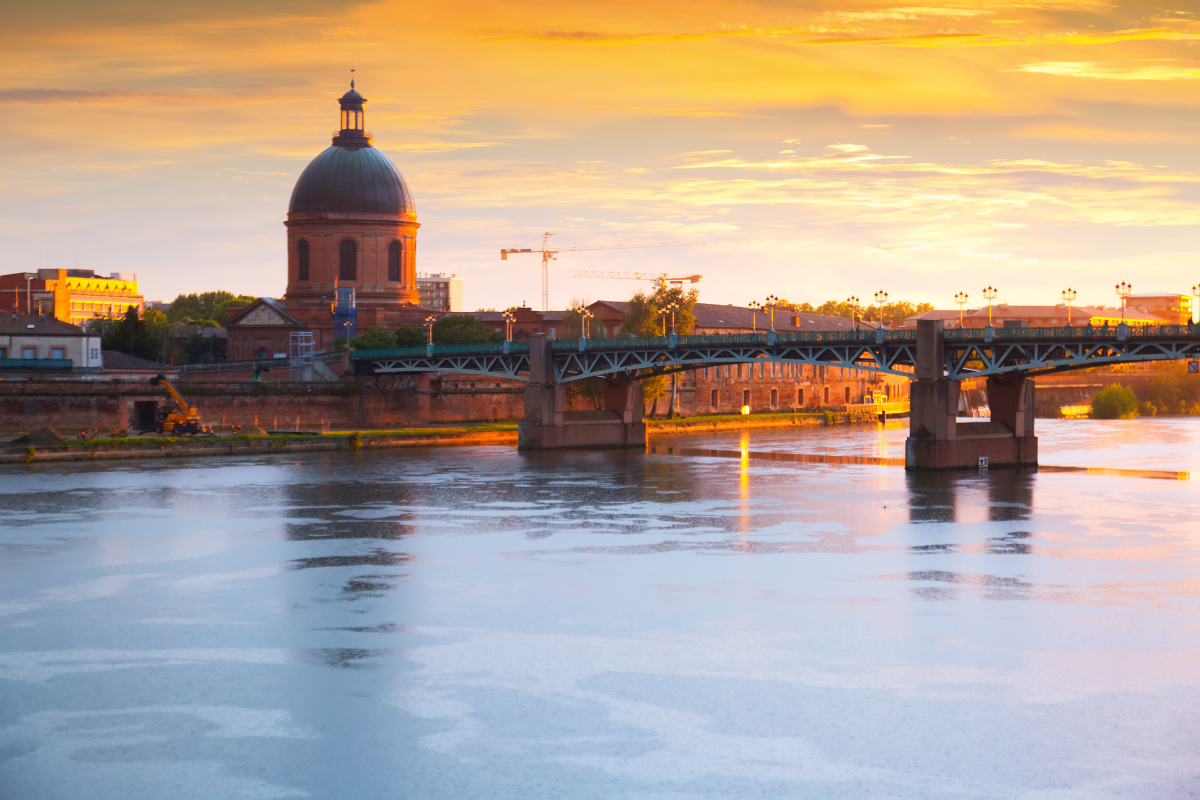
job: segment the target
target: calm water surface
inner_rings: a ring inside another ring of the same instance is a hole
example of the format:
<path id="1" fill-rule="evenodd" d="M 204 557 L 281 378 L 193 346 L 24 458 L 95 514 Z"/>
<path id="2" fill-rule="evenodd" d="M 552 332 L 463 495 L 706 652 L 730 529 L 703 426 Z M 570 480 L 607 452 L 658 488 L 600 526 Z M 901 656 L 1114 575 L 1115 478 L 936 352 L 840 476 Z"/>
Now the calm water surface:
<path id="1" fill-rule="evenodd" d="M 0 798 L 791 798 L 1014 798 L 1197 797 L 1200 791 L 1200 420 L 1038 422 L 1043 464 L 1191 473 L 1190 480 L 1072 471 L 915 476 L 888 465 L 771 461 L 763 453 L 902 458 L 904 428 L 844 428 L 703 435 L 655 440 L 657 446 L 717 450 L 727 455 L 579 453 L 524 455 L 506 447 L 318 455 L 289 461 L 252 458 L 0 469 Z"/>

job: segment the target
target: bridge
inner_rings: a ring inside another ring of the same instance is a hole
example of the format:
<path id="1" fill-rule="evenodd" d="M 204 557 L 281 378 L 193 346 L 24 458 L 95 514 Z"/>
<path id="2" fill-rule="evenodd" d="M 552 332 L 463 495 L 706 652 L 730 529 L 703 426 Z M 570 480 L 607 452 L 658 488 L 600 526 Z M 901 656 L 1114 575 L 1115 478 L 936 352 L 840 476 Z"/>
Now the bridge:
<path id="1" fill-rule="evenodd" d="M 522 426 L 521 446 L 536 448 L 645 445 L 639 381 L 652 376 L 725 364 L 765 361 L 860 370 L 900 376 L 913 381 L 911 427 L 906 460 L 912 469 L 1036 464 L 1036 439 L 1033 435 L 1033 384 L 1027 379 L 1039 375 L 1115 364 L 1200 358 L 1200 325 L 1022 328 L 944 329 L 941 322 L 921 321 L 917 329 L 684 336 L 553 341 L 537 334 L 528 342 L 355 351 L 352 356 L 356 375 L 446 372 L 483 375 L 526 381 L 526 416 Z M 991 422 L 956 422 L 959 384 L 966 378 L 987 379 L 992 412 Z M 565 384 L 589 378 L 605 379 L 605 412 L 573 412 L 565 410 Z"/>

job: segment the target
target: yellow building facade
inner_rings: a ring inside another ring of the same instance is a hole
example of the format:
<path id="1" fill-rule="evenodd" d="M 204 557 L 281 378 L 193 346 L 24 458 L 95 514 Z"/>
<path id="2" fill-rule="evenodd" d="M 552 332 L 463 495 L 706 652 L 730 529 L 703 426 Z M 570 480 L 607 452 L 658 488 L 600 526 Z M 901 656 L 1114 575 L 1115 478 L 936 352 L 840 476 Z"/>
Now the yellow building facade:
<path id="1" fill-rule="evenodd" d="M 82 325 L 94 318 L 115 318 L 123 316 L 131 306 L 136 308 L 140 316 L 144 311 L 144 299 L 139 292 L 135 273 L 114 273 L 107 277 L 97 275 L 90 270 L 42 269 L 34 273 L 18 273 L 0 276 L 0 306 L 30 314 L 45 314 L 75 325 Z"/>

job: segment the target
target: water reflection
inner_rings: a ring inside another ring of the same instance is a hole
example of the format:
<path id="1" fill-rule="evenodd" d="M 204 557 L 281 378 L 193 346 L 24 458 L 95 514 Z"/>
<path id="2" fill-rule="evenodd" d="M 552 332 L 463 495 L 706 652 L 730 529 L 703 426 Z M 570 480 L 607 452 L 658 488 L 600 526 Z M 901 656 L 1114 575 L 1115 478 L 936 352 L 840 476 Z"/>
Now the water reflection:
<path id="1" fill-rule="evenodd" d="M 1190 796 L 1200 769 L 1193 738 L 1200 683 L 1195 667 L 1200 498 L 1195 484 L 1080 471 L 910 474 L 895 466 L 900 431 L 839 429 L 658 441 L 650 453 L 519 453 L 506 447 L 316 455 L 286 463 L 247 459 L 124 469 L 7 470 L 0 481 L 0 796 L 26 800 L 245 797 L 897 797 Z M 1168 437 L 1150 421 L 1142 440 L 1168 442 L 1162 468 L 1188 468 L 1200 431 L 1171 421 Z M 1065 452 L 1048 425 L 1046 452 Z"/>

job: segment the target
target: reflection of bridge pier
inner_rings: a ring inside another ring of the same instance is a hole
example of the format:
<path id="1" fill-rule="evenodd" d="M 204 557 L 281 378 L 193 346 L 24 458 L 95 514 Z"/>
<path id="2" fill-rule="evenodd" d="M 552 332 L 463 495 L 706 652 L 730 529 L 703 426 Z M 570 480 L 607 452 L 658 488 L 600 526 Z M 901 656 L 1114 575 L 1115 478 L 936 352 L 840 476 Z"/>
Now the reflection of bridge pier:
<path id="1" fill-rule="evenodd" d="M 915 365 L 916 380 L 911 385 L 910 435 L 906 443 L 906 468 L 924 470 L 972 468 L 985 464 L 990 467 L 1037 465 L 1037 439 L 1034 433 L 1034 383 L 1022 372 L 1011 372 L 987 376 L 987 390 L 992 417 L 990 421 L 961 423 L 957 421 L 960 382 L 945 377 L 945 342 L 941 321 L 919 321 L 918 326 Z"/>
<path id="2" fill-rule="evenodd" d="M 605 409 L 593 411 L 571 411 L 566 409 L 566 385 L 555 382 L 554 362 L 550 342 L 545 334 L 533 334 L 530 341 L 529 360 L 529 377 L 524 396 L 525 416 L 519 427 L 519 449 L 607 448 L 644 448 L 646 444 L 646 428 L 643 418 L 643 398 L 642 385 L 635 381 L 608 380 L 604 395 Z"/>

